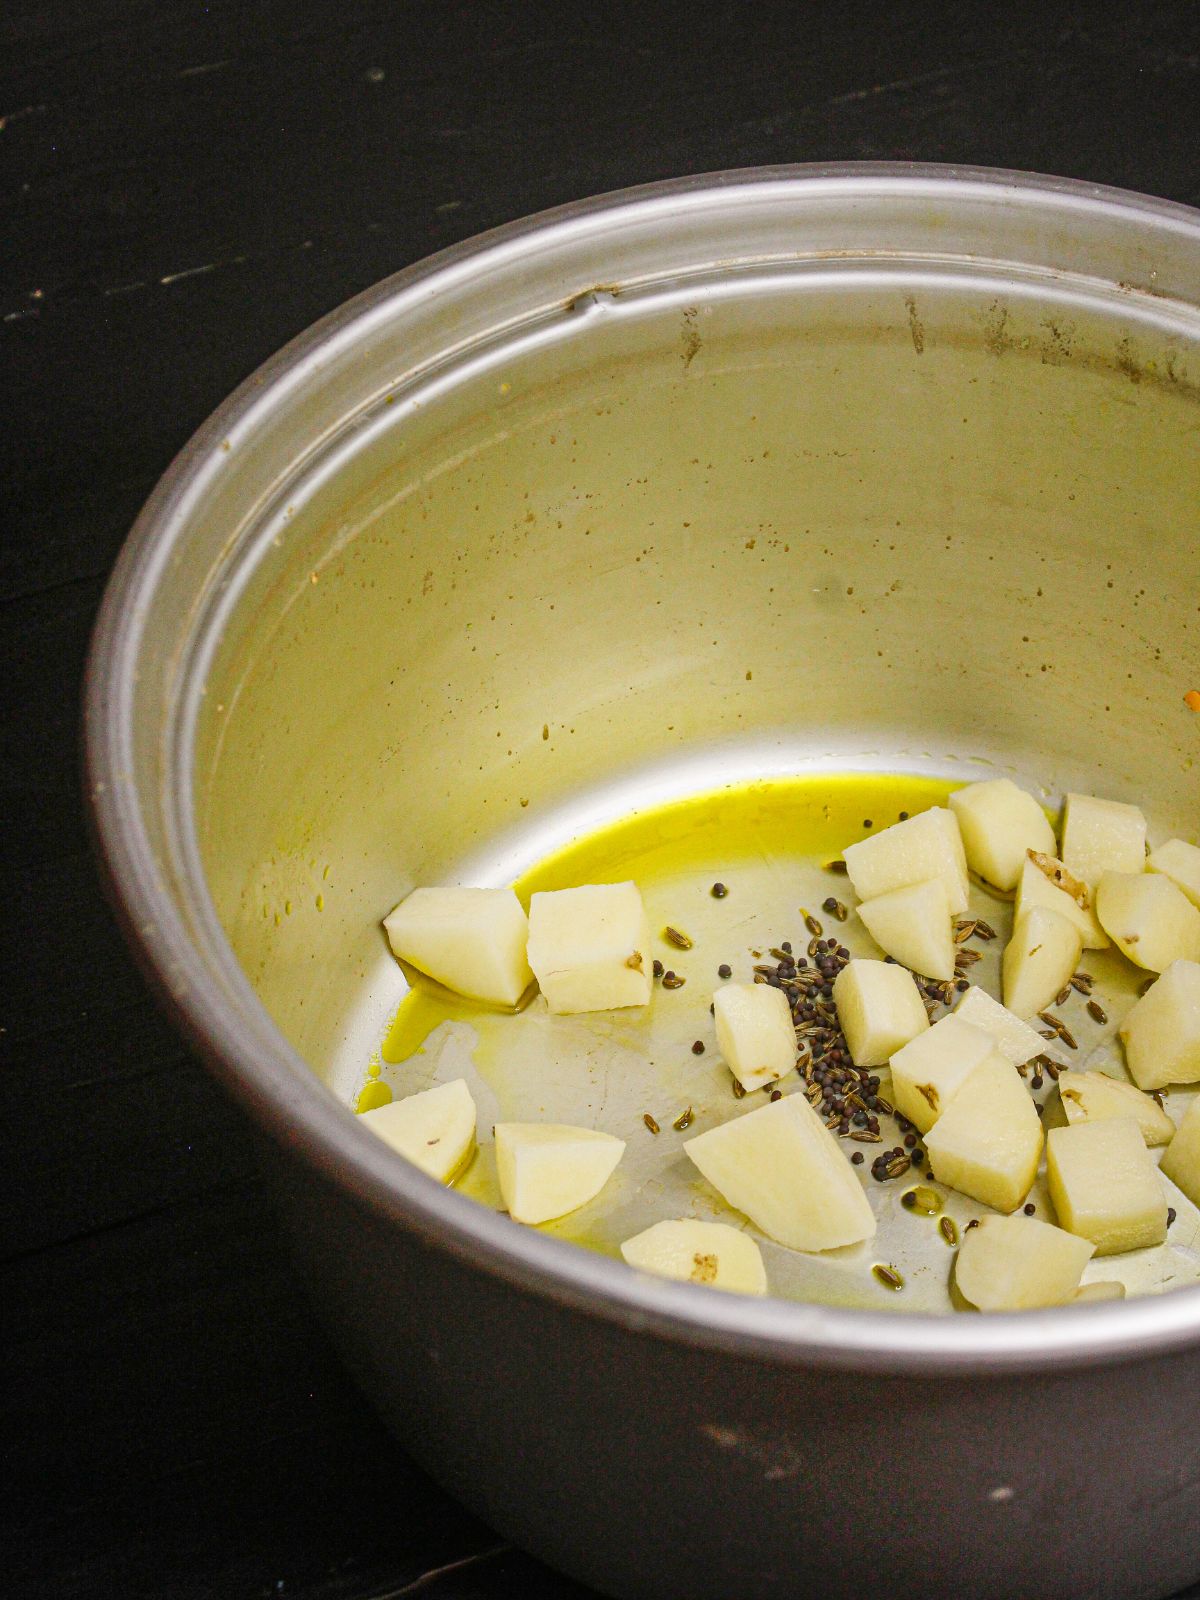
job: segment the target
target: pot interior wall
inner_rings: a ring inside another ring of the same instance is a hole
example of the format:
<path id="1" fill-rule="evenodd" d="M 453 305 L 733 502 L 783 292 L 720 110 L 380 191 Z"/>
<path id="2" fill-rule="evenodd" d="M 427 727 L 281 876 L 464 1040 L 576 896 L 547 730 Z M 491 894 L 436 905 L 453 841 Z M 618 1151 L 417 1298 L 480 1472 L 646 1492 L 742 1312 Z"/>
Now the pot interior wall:
<path id="1" fill-rule="evenodd" d="M 1194 837 L 1197 723 L 1181 699 L 1200 677 L 1200 404 L 1188 379 L 1189 341 L 1142 297 L 1087 292 L 1058 279 L 999 284 L 978 273 L 858 266 L 713 278 L 645 293 L 593 295 L 365 410 L 319 472 L 291 483 L 261 522 L 260 548 L 207 671 L 194 774 L 200 848 L 220 919 L 264 1003 L 315 1070 L 347 1095 L 405 986 L 384 947 L 378 919 L 417 882 L 505 880 L 588 816 L 602 817 L 638 798 L 767 772 L 858 767 L 978 775 L 1006 770 L 1050 795 L 1073 785 L 1144 803 L 1158 825 Z"/>

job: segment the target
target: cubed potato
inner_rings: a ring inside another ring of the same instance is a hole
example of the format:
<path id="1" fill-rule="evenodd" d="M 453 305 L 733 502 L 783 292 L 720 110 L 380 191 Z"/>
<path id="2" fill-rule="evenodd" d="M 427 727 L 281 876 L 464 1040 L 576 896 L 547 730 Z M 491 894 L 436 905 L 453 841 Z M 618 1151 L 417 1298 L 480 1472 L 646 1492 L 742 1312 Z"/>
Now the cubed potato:
<path id="1" fill-rule="evenodd" d="M 858 905 L 859 917 L 877 945 L 896 961 L 927 977 L 947 981 L 954 978 L 955 950 L 952 921 L 942 880 L 935 878 L 892 891 Z"/>
<path id="2" fill-rule="evenodd" d="M 1006 777 L 970 784 L 950 794 L 949 803 L 958 820 L 968 867 L 988 883 L 1004 891 L 1015 889 L 1030 849 L 1053 856 L 1057 847 L 1053 829 L 1037 800 Z"/>
<path id="3" fill-rule="evenodd" d="M 1151 1096 L 1133 1085 L 1095 1071 L 1069 1071 L 1059 1076 L 1058 1089 L 1067 1125 L 1130 1116 L 1137 1122 L 1147 1147 L 1156 1147 L 1168 1144 L 1176 1131 L 1173 1121 Z"/>
<path id="4" fill-rule="evenodd" d="M 1194 905 L 1200 908 L 1200 847 L 1174 838 L 1150 853 L 1147 862 L 1148 868 L 1169 878 Z"/>
<path id="5" fill-rule="evenodd" d="M 935 807 L 887 828 L 845 848 L 843 855 L 852 886 L 860 900 L 870 900 L 895 890 L 939 876 L 943 882 L 951 915 L 967 910 L 969 885 L 966 859 L 957 819 L 949 809 Z"/>
<path id="6" fill-rule="evenodd" d="M 1084 949 L 1107 949 L 1110 941 L 1096 917 L 1090 892 L 1081 884 L 1079 893 L 1073 894 L 1061 886 L 1064 882 L 1079 883 L 1067 874 L 1063 863 L 1050 856 L 1042 856 L 1036 860 L 1027 856 L 1019 878 L 1014 913 L 1014 922 L 1026 911 L 1040 905 L 1061 915 L 1078 927 Z"/>
<path id="7" fill-rule="evenodd" d="M 1200 1098 L 1196 1098 L 1188 1108 L 1163 1156 L 1160 1169 L 1196 1206 L 1200 1207 Z"/>
<path id="8" fill-rule="evenodd" d="M 701 1173 L 727 1203 L 744 1214 L 768 1236 L 793 1249 L 816 1252 L 858 1242 L 875 1234 L 875 1216 L 849 1160 L 803 1095 L 796 1093 L 740 1116 L 685 1142 L 684 1148 Z"/>
<path id="9" fill-rule="evenodd" d="M 473 1154 L 476 1128 L 476 1107 L 465 1080 L 456 1079 L 359 1114 L 363 1122 L 379 1137 L 427 1174 L 441 1182 L 448 1183 L 460 1172 Z"/>
<path id="10" fill-rule="evenodd" d="M 1071 1303 L 1098 1303 L 1126 1299 L 1126 1288 L 1122 1282 L 1103 1280 L 1081 1285 L 1070 1298 Z"/>
<path id="11" fill-rule="evenodd" d="M 1128 874 L 1111 872 L 1100 878 L 1096 893 L 1096 911 L 1101 924 L 1123 954 L 1138 966 L 1161 974 L 1175 960 L 1200 961 L 1200 912 L 1168 877 L 1158 873 L 1142 872 Z"/>
<path id="12" fill-rule="evenodd" d="M 718 1049 L 730 1070 L 746 1090 L 753 1090 L 779 1079 L 795 1067 L 797 1058 L 796 1034 L 788 1001 L 783 992 L 767 984 L 727 983 L 713 993 L 713 1011 Z"/>
<path id="13" fill-rule="evenodd" d="M 1175 1083 L 1200 1082 L 1200 963 L 1182 960 L 1173 962 L 1128 1012 L 1119 1029 L 1131 1077 L 1142 1090 L 1151 1091 Z"/>
<path id="14" fill-rule="evenodd" d="M 512 888 L 428 887 L 414 889 L 383 921 L 393 954 L 459 994 L 497 1005 L 515 1006 L 534 977 L 526 957 L 529 921 Z"/>
<path id="15" fill-rule="evenodd" d="M 839 1021 L 855 1066 L 879 1066 L 885 1064 L 895 1052 L 929 1027 L 929 1020 L 914 979 L 904 967 L 884 962 L 858 958 L 851 960 L 838 975 L 832 988 Z"/>
<path id="16" fill-rule="evenodd" d="M 1146 825 L 1143 813 L 1137 806 L 1070 792 L 1065 798 L 1062 834 L 1062 860 L 1073 875 L 1095 888 L 1104 872 L 1141 873 L 1145 867 Z"/>
<path id="17" fill-rule="evenodd" d="M 1014 1311 L 1061 1305 L 1071 1298 L 1079 1286 L 1081 1274 L 1094 1253 L 1093 1245 L 1058 1227 L 1036 1219 L 1019 1215 L 981 1218 L 978 1227 L 966 1232 L 955 1260 L 956 1284 L 964 1299 L 982 1311 Z"/>
<path id="18" fill-rule="evenodd" d="M 940 1182 L 1002 1212 L 1011 1212 L 1024 1201 L 1036 1175 L 1043 1142 L 1041 1125 L 1032 1099 L 1014 1066 L 996 1051 L 983 1061 L 960 1088 L 925 1138 L 930 1164 Z"/>
<path id="19" fill-rule="evenodd" d="M 898 1114 L 908 1118 L 923 1134 L 932 1127 L 975 1068 L 995 1051 L 995 1044 L 990 1034 L 952 1014 L 944 1017 L 891 1056 L 891 1099 Z"/>
<path id="20" fill-rule="evenodd" d="M 726 1224 L 687 1219 L 661 1221 L 621 1244 L 622 1256 L 631 1266 L 655 1275 L 752 1295 L 764 1295 L 767 1289 L 767 1276 L 758 1244 L 744 1232 Z"/>
<path id="21" fill-rule="evenodd" d="M 633 881 L 534 893 L 530 900 L 528 958 L 551 1013 L 575 1013 L 647 1005 L 651 994 L 653 960 L 647 923 L 639 890 Z"/>
<path id="22" fill-rule="evenodd" d="M 1076 971 L 1082 950 L 1082 941 L 1078 928 L 1056 912 L 1037 905 L 1016 919 L 1012 937 L 1001 958 L 1004 1005 L 1019 1018 L 1026 1019 L 1047 1008 Z"/>
<path id="23" fill-rule="evenodd" d="M 1060 1226 L 1094 1244 L 1098 1255 L 1109 1255 L 1163 1243 L 1167 1229 L 1167 1202 L 1157 1168 L 1134 1118 L 1079 1123 L 1049 1130 L 1046 1142 L 1047 1186 Z"/>
<path id="24" fill-rule="evenodd" d="M 574 1211 L 595 1197 L 611 1177 L 625 1149 L 624 1141 L 604 1132 L 567 1125 L 510 1122 L 495 1124 L 495 1146 L 499 1184 L 504 1205 L 514 1220 L 531 1225 L 548 1221 Z"/>
<path id="25" fill-rule="evenodd" d="M 1043 1039 L 1037 1031 L 1024 1022 L 977 985 L 972 985 L 963 994 L 951 1015 L 989 1033 L 997 1050 L 1016 1067 L 1022 1065 L 1039 1055 L 1047 1055 L 1057 1063 L 1065 1063 L 1069 1058 L 1067 1051 L 1054 1041 Z"/>

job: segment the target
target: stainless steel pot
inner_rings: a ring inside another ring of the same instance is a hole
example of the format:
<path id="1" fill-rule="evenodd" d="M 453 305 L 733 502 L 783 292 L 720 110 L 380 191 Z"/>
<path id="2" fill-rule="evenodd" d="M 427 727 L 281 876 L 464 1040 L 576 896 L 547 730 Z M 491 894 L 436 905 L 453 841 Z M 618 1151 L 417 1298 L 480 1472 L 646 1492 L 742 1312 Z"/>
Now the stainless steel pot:
<path id="1" fill-rule="evenodd" d="M 968 772 L 990 762 L 1049 784 L 1141 798 L 1163 828 L 1195 833 L 1197 724 L 1181 701 L 1200 673 L 1200 214 L 1161 202 L 1055 180 L 968 169 L 848 166 L 731 173 L 608 196 L 506 228 L 403 272 L 318 324 L 243 386 L 185 449 L 146 507 L 113 577 L 94 643 L 85 713 L 90 786 L 101 850 L 128 933 L 183 1029 L 261 1129 L 280 1208 L 329 1327 L 366 1389 L 418 1459 L 499 1530 L 612 1595 L 722 1600 L 885 1587 L 896 1596 L 1159 1596 L 1200 1576 L 1200 1292 L 1021 1316 L 908 1317 L 730 1297 L 644 1279 L 615 1262 L 518 1227 L 401 1164 L 345 1111 L 347 1068 L 376 1044 L 398 981 L 376 921 L 412 882 L 500 879 L 591 815 L 726 774 L 820 766 Z M 797 694 L 819 662 L 820 693 Z"/>

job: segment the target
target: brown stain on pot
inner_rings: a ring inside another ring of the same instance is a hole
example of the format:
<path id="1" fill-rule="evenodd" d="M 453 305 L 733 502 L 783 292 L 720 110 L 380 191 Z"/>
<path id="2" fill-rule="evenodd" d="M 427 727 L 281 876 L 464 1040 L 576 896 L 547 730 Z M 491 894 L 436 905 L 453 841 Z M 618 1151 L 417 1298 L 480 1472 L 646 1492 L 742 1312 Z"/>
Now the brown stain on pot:
<path id="1" fill-rule="evenodd" d="M 910 333 L 915 353 L 921 356 L 925 347 L 925 330 L 917 309 L 915 298 L 907 295 L 905 302 L 907 309 Z"/>

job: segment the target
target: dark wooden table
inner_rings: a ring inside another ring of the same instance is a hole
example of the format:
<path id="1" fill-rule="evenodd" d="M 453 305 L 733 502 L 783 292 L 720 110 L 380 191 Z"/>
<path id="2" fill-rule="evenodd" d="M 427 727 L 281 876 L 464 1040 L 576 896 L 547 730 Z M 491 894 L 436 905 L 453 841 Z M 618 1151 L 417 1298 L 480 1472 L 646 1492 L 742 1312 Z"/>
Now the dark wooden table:
<path id="1" fill-rule="evenodd" d="M 973 162 L 1072 175 L 1200 204 L 1200 28 L 1195 0 L 1115 7 L 729 3 L 556 5 L 539 0 L 338 0 L 8 0 L 0 15 L 0 557 L 4 960 L 2 1114 L 3 1493 L 0 1591 L 12 1596 L 229 1597 L 571 1597 L 583 1592 L 502 1543 L 415 1470 L 344 1376 L 300 1295 L 267 1212 L 243 1126 L 153 1010 L 94 885 L 76 770 L 77 691 L 93 613 L 126 528 L 176 450 L 231 388 L 288 338 L 354 292 L 433 250 L 510 218 L 576 197 L 660 177 L 758 163 L 849 158 Z"/>

